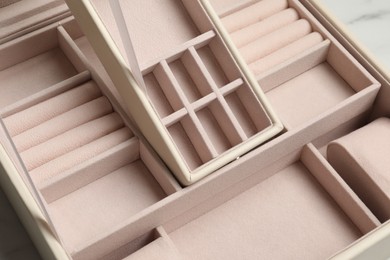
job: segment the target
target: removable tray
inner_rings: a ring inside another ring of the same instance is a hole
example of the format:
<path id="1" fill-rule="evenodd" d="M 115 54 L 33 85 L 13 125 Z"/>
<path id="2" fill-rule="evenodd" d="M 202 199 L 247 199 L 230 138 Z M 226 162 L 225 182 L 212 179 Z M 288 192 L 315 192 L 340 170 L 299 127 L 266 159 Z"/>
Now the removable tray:
<path id="1" fill-rule="evenodd" d="M 273 112 L 257 82 L 239 57 L 229 38 L 225 38 L 214 21 L 212 10 L 204 7 L 203 1 L 118 1 L 111 6 L 107 1 L 87 1 L 68 1 L 69 5 L 106 68 L 126 103 L 129 111 L 143 134 L 183 185 L 189 185 L 239 157 L 282 131 L 283 127 Z"/>

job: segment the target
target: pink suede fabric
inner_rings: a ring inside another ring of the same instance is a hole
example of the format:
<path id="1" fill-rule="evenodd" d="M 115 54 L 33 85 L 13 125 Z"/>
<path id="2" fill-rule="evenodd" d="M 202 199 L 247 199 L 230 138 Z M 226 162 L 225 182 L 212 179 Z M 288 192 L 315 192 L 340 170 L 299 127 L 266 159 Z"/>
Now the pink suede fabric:
<path id="1" fill-rule="evenodd" d="M 299 19 L 298 13 L 293 9 L 289 8 L 264 19 L 241 29 L 232 33 L 231 32 L 231 37 L 236 46 L 240 48 L 261 37 L 272 32 L 281 28 Z"/>
<path id="2" fill-rule="evenodd" d="M 95 83 L 93 81 L 86 83 L 80 87 L 72 89 L 71 91 L 66 92 L 51 99 L 47 100 L 29 108 L 5 118 L 4 121 L 11 136 L 17 135 L 46 121 L 55 117 L 76 107 L 92 100 L 100 96 L 101 94 Z"/>
<path id="3" fill-rule="evenodd" d="M 373 122 L 353 132 L 330 143 L 327 150 L 327 157 L 329 161 L 350 186 L 356 192 L 379 219 L 383 222 L 387 221 L 390 217 L 390 166 L 389 162 L 390 154 L 390 118 L 379 118 Z"/>
<path id="4" fill-rule="evenodd" d="M 323 37 L 317 32 L 313 32 L 294 42 L 293 42 L 286 46 L 248 65 L 255 75 L 259 75 L 264 72 L 271 69 L 277 65 L 282 63 L 317 45 L 323 41 Z"/>
<path id="5" fill-rule="evenodd" d="M 228 31 L 231 33 L 243 28 L 248 25 L 252 24 L 259 21 L 288 7 L 288 0 L 263 0 L 259 1 L 252 5 L 236 12 L 225 17 L 221 19 Z"/>
<path id="6" fill-rule="evenodd" d="M 13 140 L 19 152 L 22 152 L 47 140 L 48 140 L 74 128 L 93 120 L 106 115 L 113 111 L 110 103 L 106 97 L 100 97 L 68 111 L 62 114 L 25 131 L 13 137 Z"/>
<path id="7" fill-rule="evenodd" d="M 254 41 L 240 48 L 240 51 L 244 59 L 247 63 L 251 63 L 261 58 L 266 56 L 279 49 L 305 36 L 311 32 L 311 26 L 307 20 L 301 19 L 290 24 L 269 34 Z"/>

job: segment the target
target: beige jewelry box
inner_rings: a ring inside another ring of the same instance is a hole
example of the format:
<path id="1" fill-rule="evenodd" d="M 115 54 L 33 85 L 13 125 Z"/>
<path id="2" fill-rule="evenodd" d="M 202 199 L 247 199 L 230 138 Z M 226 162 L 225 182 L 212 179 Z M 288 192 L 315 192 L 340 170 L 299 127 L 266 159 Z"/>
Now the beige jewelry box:
<path id="1" fill-rule="evenodd" d="M 215 33 L 223 44 L 219 51 L 227 53 L 225 62 L 218 61 L 223 55 L 210 61 L 216 50 L 202 44 L 186 58 L 180 57 L 182 63 L 205 60 L 220 82 L 225 82 L 221 68 L 234 59 L 245 80 L 255 77 L 276 115 L 286 128 L 280 135 L 252 150 L 188 187 L 182 187 L 172 173 L 153 149 L 145 130 L 134 117 L 138 110 L 128 111 L 129 106 L 125 91 L 117 91 L 135 81 L 114 87 L 125 73 L 115 70 L 116 59 L 110 60 L 115 49 L 107 44 L 111 36 L 94 20 L 84 14 L 87 1 L 69 1 L 80 27 L 64 8 L 60 11 L 53 7 L 65 8 L 61 1 L 31 1 L 27 10 L 38 10 L 44 5 L 46 12 L 15 13 L 25 0 L 0 8 L 3 36 L 0 48 L 0 111 L 2 119 L 1 142 L 2 184 L 43 256 L 48 259 L 201 259 L 316 258 L 364 259 L 383 256 L 390 231 L 385 219 L 375 214 L 375 206 L 365 199 L 327 160 L 327 147 L 329 143 L 372 123 L 377 118 L 390 116 L 389 76 L 373 60 L 316 1 L 248 1 L 201 1 L 206 13 L 218 28 L 201 37 L 201 41 Z M 155 11 L 167 7 L 167 13 L 180 7 L 180 18 L 187 23 L 193 20 L 186 4 L 200 6 L 198 1 L 158 0 L 132 2 L 134 21 L 142 21 Z M 225 133 L 223 128 L 213 132 L 218 125 L 214 107 L 199 117 L 208 122 L 206 133 Z M 226 99 L 228 104 L 234 104 L 232 111 L 252 112 L 253 107 L 243 107 L 246 101 L 233 96 Z M 257 121 L 251 117 L 244 117 L 235 123 L 244 129 L 259 129 L 245 126 Z M 109 13 L 110 5 L 105 1 L 92 0 L 94 5 Z M 162 101 L 166 95 L 156 93 L 154 106 L 164 109 Z M 170 64 L 176 76 L 183 72 L 183 67 Z M 180 138 L 186 150 L 196 145 Z M 145 88 L 157 82 L 148 77 Z M 137 54 L 137 38 L 131 37 Z M 221 84 L 222 89 L 238 77 Z M 182 30 L 182 23 L 170 29 Z M 102 60 L 110 76 L 105 71 L 97 56 Z M 227 142 L 217 139 L 218 146 Z M 118 51 L 114 57 L 125 57 Z M 169 16 L 168 21 L 178 21 Z M 156 20 L 150 24 L 155 29 Z"/>

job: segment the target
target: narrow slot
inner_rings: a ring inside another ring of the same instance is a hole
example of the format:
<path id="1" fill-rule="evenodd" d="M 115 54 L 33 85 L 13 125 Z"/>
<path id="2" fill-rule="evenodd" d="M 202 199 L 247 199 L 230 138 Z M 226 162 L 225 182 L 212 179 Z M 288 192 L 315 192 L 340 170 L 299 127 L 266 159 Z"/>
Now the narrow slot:
<path id="1" fill-rule="evenodd" d="M 189 111 L 189 116 L 184 117 L 181 123 L 192 143 L 200 157 L 203 163 L 205 163 L 218 156 L 218 153 L 215 148 L 209 136 L 201 122 L 194 111 Z"/>
<path id="2" fill-rule="evenodd" d="M 84 56 L 73 40 L 67 32 L 62 26 L 58 26 L 58 39 L 59 45 L 67 57 L 72 63 L 75 67 L 78 72 L 84 71 L 87 70 L 86 61 Z"/>
<path id="3" fill-rule="evenodd" d="M 183 127 L 181 123 L 179 121 L 178 123 L 171 125 L 167 128 L 170 135 L 171 135 L 174 142 L 183 157 L 185 162 L 190 170 L 194 170 L 203 164 L 202 160 Z"/>
<path id="4" fill-rule="evenodd" d="M 343 180 L 332 167 L 312 144 L 307 144 L 302 151 L 301 159 L 304 164 L 329 194 L 338 204 L 346 214 L 360 230 L 364 234 L 370 232 L 381 224 L 379 221 L 366 206 Z"/>
<path id="5" fill-rule="evenodd" d="M 243 28 L 231 34 L 232 40 L 238 49 L 248 44 L 253 41 L 285 26 L 298 20 L 299 16 L 297 12 L 294 9 L 291 8 L 284 10 L 264 19 L 257 22 L 249 26 Z"/>
<path id="6" fill-rule="evenodd" d="M 238 140 L 237 143 L 231 143 L 226 136 L 224 132 L 228 130 L 222 130 L 222 127 L 227 128 L 226 123 L 227 117 L 222 108 L 218 103 L 212 102 L 209 106 L 198 111 L 196 113 L 201 123 L 211 140 L 218 154 L 222 154 L 224 152 L 228 150 L 233 146 L 241 142 L 241 140 Z M 221 112 L 214 116 L 211 110 Z"/>
<path id="7" fill-rule="evenodd" d="M 113 112 L 111 104 L 106 97 L 103 96 L 81 105 L 47 121 L 37 126 L 27 130 L 20 134 L 13 137 L 13 140 L 18 151 L 21 153 L 31 148 L 47 141 L 73 129 L 89 122 L 105 116 Z M 57 144 L 61 146 L 61 143 Z"/>
<path id="8" fill-rule="evenodd" d="M 236 117 L 238 121 L 246 135 L 246 136 L 250 137 L 258 133 L 257 127 L 256 126 L 251 119 L 251 118 L 242 102 L 239 98 L 237 94 L 234 92 L 225 96 L 226 101 L 233 113 Z"/>
<path id="9" fill-rule="evenodd" d="M 197 77 L 193 77 L 193 73 L 194 69 L 193 67 L 188 68 L 185 63 L 185 53 L 182 59 L 177 60 L 168 64 L 177 81 L 182 91 L 185 95 L 189 103 L 191 103 L 212 92 L 212 90 L 206 85 L 202 85 L 203 88 L 199 88 L 199 86 L 196 81 Z"/>
<path id="10" fill-rule="evenodd" d="M 30 171 L 43 165 L 54 159 L 71 152 L 76 149 L 110 134 L 123 127 L 123 122 L 119 115 L 115 112 L 86 123 L 70 130 L 60 135 L 54 137 L 28 149 L 20 153 L 21 157 L 23 160 L 28 171 Z"/>
<path id="11" fill-rule="evenodd" d="M 164 191 L 168 196 L 182 189 L 180 185 L 169 171 L 164 164 L 157 155 L 148 144 L 141 142 L 140 145 L 140 157 L 141 159 Z"/>
<path id="12" fill-rule="evenodd" d="M 191 66 L 192 70 L 194 74 L 192 76 L 201 92 L 203 92 L 209 89 L 214 92 L 218 101 L 220 106 L 213 105 L 209 107 L 215 116 L 220 124 L 224 132 L 229 139 L 230 143 L 234 145 L 238 144 L 247 139 L 247 136 L 238 122 L 237 119 L 226 102 L 220 91 L 213 78 L 195 49 L 190 47 L 185 59 L 187 66 Z M 204 90 L 204 86 L 208 86 L 208 88 Z"/>
<path id="13" fill-rule="evenodd" d="M 51 119 L 80 105 L 102 96 L 100 90 L 93 81 L 89 81 L 78 87 L 77 87 L 36 104 L 21 111 L 4 118 L 4 121 L 11 136 L 17 135 L 46 121 Z"/>
<path id="14" fill-rule="evenodd" d="M 51 203 L 81 188 L 106 175 L 111 173 L 120 168 L 135 161 L 140 158 L 139 153 L 139 142 L 137 138 L 133 137 L 133 138 L 113 147 L 94 157 L 45 181 L 38 183 L 38 187 L 45 199 L 47 203 Z"/>
<path id="15" fill-rule="evenodd" d="M 279 64 L 272 68 L 270 68 L 266 71 L 261 73 L 256 77 L 260 86 L 261 86 L 264 92 L 268 92 L 278 86 L 307 71 L 325 61 L 326 59 L 330 44 L 330 40 L 325 40 L 319 44 Z"/>
<path id="16" fill-rule="evenodd" d="M 102 137 L 61 156 L 58 157 L 30 171 L 32 178 L 37 185 L 46 181 L 61 173 L 70 169 L 106 151 L 111 148 L 116 146 L 132 137 L 131 131 L 128 128 L 124 127 L 123 128 Z"/>
<path id="17" fill-rule="evenodd" d="M 69 90 L 79 85 L 81 85 L 91 79 L 90 71 L 85 71 L 72 77 L 58 83 L 48 88 L 38 92 L 12 104 L 8 106 L 3 108 L 0 112 L 0 116 L 3 118 L 10 116 L 28 108 L 60 94 Z"/>
<path id="18" fill-rule="evenodd" d="M 184 94 L 182 95 L 181 96 L 180 86 L 176 87 L 174 83 L 173 84 L 174 79 L 173 78 L 174 76 L 167 72 L 171 71 L 170 70 L 166 61 L 162 61 L 159 65 L 154 68 L 153 73 L 160 85 L 165 97 L 169 102 L 171 107 L 172 107 L 173 111 L 177 111 L 183 108 L 184 106 L 185 98 Z"/>
<path id="19" fill-rule="evenodd" d="M 247 113 L 246 113 L 250 117 L 246 120 L 250 119 L 256 127 L 258 133 L 262 131 L 271 125 L 271 121 L 264 109 L 262 105 L 258 100 L 250 87 L 246 83 L 235 92 L 240 100 Z"/>
<path id="20" fill-rule="evenodd" d="M 224 71 L 223 68 L 217 59 L 215 55 L 211 49 L 209 45 L 206 45 L 201 48 L 197 49 L 197 53 L 201 59 L 207 70 L 212 76 L 214 81 L 218 87 L 221 87 L 226 85 L 229 84 L 229 80 Z"/>
<path id="21" fill-rule="evenodd" d="M 175 112 L 170 103 L 168 98 L 167 97 L 164 93 L 164 89 L 168 87 L 162 88 L 164 87 L 162 87 L 154 74 L 155 73 L 150 73 L 144 76 L 145 86 L 146 84 L 146 90 L 148 97 L 152 102 L 155 109 L 160 117 L 161 118 L 162 118 L 166 117 Z M 172 102 L 177 102 L 177 99 Z M 156 74 L 158 70 L 157 68 L 156 72 Z M 165 82 L 165 79 L 162 81 Z"/>
<path id="22" fill-rule="evenodd" d="M 297 40 L 286 46 L 268 55 L 261 59 L 249 64 L 249 67 L 255 75 L 259 75 L 272 68 L 290 59 L 323 42 L 322 36 L 318 32 L 313 32 L 302 38 Z"/>
<path id="23" fill-rule="evenodd" d="M 249 64 L 266 56 L 279 49 L 284 47 L 289 44 L 307 35 L 313 31 L 310 24 L 307 20 L 301 19 L 294 22 L 260 38 L 244 46 L 239 49 L 241 54 L 245 61 Z"/>
<path id="24" fill-rule="evenodd" d="M 210 30 L 198 36 L 191 40 L 186 42 L 179 46 L 174 50 L 161 57 L 156 60 L 149 62 L 146 64 L 141 64 L 140 66 L 142 74 L 145 75 L 149 73 L 154 70 L 155 66 L 159 64 L 161 60 L 165 60 L 169 63 L 180 58 L 181 55 L 190 47 L 200 48 L 201 47 L 208 44 L 216 35 L 214 31 Z"/>

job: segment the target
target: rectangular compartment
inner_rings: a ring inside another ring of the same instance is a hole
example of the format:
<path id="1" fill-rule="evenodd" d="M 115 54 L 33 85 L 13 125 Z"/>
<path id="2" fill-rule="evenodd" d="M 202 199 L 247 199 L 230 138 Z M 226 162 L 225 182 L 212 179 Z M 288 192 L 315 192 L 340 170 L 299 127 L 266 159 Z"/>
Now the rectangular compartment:
<path id="1" fill-rule="evenodd" d="M 51 86 L 61 82 L 81 72 L 82 70 L 77 61 L 67 54 L 68 49 L 63 43 L 54 26 L 48 30 L 35 32 L 26 37 L 16 40 L 12 44 L 8 43 L 1 46 L 0 53 L 0 76 L 1 86 L 0 109 L 4 108 L 9 105 Z"/>

